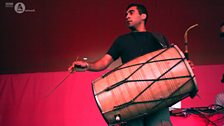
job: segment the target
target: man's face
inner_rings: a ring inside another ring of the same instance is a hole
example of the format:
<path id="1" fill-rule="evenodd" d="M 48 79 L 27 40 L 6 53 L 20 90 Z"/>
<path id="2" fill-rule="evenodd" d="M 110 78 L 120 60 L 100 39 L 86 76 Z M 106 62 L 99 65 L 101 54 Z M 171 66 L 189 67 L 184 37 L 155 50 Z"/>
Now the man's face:
<path id="1" fill-rule="evenodd" d="M 137 27 L 140 23 L 144 23 L 145 18 L 146 17 L 142 15 L 144 14 L 140 14 L 136 6 L 132 6 L 134 7 L 130 7 L 126 12 L 126 21 L 129 28 L 133 27 Z"/>
<path id="2" fill-rule="evenodd" d="M 220 32 L 224 32 L 224 24 L 221 28 L 220 26 Z"/>

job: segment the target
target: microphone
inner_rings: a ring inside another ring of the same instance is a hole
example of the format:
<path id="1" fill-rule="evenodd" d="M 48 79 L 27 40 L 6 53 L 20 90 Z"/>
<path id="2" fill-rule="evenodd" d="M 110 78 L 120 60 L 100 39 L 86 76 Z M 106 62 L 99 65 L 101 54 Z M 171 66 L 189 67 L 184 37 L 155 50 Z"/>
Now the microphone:
<path id="1" fill-rule="evenodd" d="M 191 26 L 185 31 L 184 37 L 185 45 L 185 49 L 184 54 L 187 60 L 189 60 L 188 46 L 188 32 L 195 27 L 199 26 L 197 25 L 199 24 L 195 24 Z"/>

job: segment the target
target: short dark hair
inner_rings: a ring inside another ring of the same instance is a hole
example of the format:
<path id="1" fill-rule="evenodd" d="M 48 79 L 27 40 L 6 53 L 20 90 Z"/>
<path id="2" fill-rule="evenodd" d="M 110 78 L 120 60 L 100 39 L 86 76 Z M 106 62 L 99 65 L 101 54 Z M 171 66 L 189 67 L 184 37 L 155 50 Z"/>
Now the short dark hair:
<path id="1" fill-rule="evenodd" d="M 147 10 L 145 6 L 141 4 L 134 3 L 130 3 L 132 4 L 129 4 L 126 10 L 127 10 L 132 7 L 135 6 L 139 12 L 139 14 L 146 14 L 145 25 L 147 21 L 149 15 Z"/>

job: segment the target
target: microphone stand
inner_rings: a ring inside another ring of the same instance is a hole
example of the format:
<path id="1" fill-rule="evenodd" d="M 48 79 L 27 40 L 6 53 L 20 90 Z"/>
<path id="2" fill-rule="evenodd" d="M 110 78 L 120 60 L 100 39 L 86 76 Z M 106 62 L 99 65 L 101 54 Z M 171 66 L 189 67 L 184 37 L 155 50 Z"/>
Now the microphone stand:
<path id="1" fill-rule="evenodd" d="M 199 24 L 197 24 L 190 26 L 185 32 L 184 37 L 185 45 L 185 49 L 184 54 L 187 60 L 189 60 L 188 46 L 188 32 L 195 27 L 199 26 L 197 25 Z"/>
<path id="2" fill-rule="evenodd" d="M 184 54 L 186 59 L 189 60 L 189 56 L 188 45 L 188 32 L 192 29 L 198 26 L 198 24 L 195 24 L 191 26 L 185 31 L 184 36 L 185 47 Z M 197 95 L 199 99 L 201 99 L 200 95 L 196 94 L 196 97 Z"/>

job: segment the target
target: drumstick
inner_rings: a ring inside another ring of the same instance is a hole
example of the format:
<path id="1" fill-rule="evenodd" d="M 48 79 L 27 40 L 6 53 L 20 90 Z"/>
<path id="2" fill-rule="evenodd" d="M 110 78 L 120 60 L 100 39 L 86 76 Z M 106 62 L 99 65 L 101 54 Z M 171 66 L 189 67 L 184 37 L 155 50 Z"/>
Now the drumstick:
<path id="1" fill-rule="evenodd" d="M 72 71 L 73 72 L 69 72 L 69 74 L 65 76 L 65 77 L 60 83 L 56 85 L 56 87 L 52 89 L 48 95 L 46 95 L 46 97 L 50 96 L 61 84 L 62 86 L 62 84 L 71 74 L 72 73 L 76 70 L 75 69 L 73 66 Z M 74 61 L 77 61 L 79 57 L 77 56 L 76 60 Z"/>

